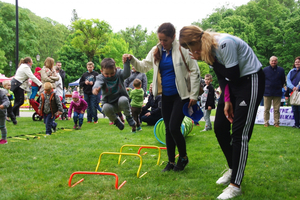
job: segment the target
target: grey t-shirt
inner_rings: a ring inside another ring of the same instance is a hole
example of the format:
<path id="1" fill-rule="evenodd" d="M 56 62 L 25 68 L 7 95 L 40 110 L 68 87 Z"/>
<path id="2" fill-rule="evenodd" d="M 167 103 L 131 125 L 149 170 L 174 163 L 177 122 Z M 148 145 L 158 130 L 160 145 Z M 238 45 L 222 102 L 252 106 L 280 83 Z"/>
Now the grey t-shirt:
<path id="1" fill-rule="evenodd" d="M 117 102 L 117 100 L 122 96 L 126 96 L 129 100 L 129 98 L 128 94 L 124 85 L 124 80 L 130 76 L 130 63 L 128 60 L 124 65 L 124 69 L 117 69 L 115 76 L 110 78 L 107 78 L 100 74 L 96 77 L 96 81 L 93 87 L 93 89 L 100 87 L 102 92 L 102 104 L 106 103 L 110 103 L 111 104 Z"/>

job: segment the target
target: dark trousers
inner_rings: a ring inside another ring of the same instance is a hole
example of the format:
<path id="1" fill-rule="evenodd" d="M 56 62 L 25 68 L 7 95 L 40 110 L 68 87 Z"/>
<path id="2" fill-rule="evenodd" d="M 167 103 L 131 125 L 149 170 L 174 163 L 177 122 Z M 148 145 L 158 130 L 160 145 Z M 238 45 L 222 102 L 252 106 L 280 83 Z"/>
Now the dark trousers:
<path id="1" fill-rule="evenodd" d="M 258 107 L 263 96 L 265 84 L 264 72 L 261 69 L 258 73 L 252 74 L 241 78 L 237 84 L 229 83 L 230 93 L 230 97 L 233 107 L 234 116 L 232 124 L 229 122 L 224 114 L 224 103 L 218 103 L 214 125 L 214 130 L 218 141 L 227 161 L 229 167 L 232 171 L 231 183 L 238 185 L 241 185 L 248 156 L 248 143 L 252 135 L 253 128 Z M 232 134 L 230 134 L 230 130 L 232 130 Z"/>
<path id="2" fill-rule="evenodd" d="M 139 116 L 142 110 L 142 108 L 140 107 L 131 107 L 132 116 L 133 118 L 136 122 L 136 126 L 132 127 L 132 131 L 135 131 L 136 129 L 136 127 L 140 127 L 140 123 Z"/>
<path id="3" fill-rule="evenodd" d="M 52 113 L 46 114 L 44 112 L 43 116 L 44 114 L 44 121 L 46 128 L 46 134 L 50 134 L 51 136 L 52 131 L 51 129 L 56 127 L 57 125 L 58 124 L 54 121 L 55 119 L 55 115 L 52 115 Z"/>
<path id="4" fill-rule="evenodd" d="M 183 105 L 187 102 L 189 102 L 189 99 L 181 100 L 180 96 L 177 93 L 176 95 L 168 96 L 162 95 L 162 116 L 165 124 L 166 130 L 166 141 L 167 151 L 169 162 L 175 162 L 175 150 L 176 146 L 177 146 L 179 153 L 179 157 L 183 157 L 187 155 L 186 150 L 186 144 L 185 139 L 182 133 L 181 132 L 181 126 L 184 115 L 182 111 Z"/>
<path id="5" fill-rule="evenodd" d="M 12 109 L 13 112 L 16 117 L 18 113 L 18 111 L 21 105 L 23 105 L 24 101 L 24 90 L 21 88 L 20 87 L 16 88 L 13 92 L 15 97 L 14 105 Z"/>
<path id="6" fill-rule="evenodd" d="M 14 122 L 16 122 L 16 118 L 13 112 L 13 107 L 12 109 L 11 102 L 9 106 L 7 109 L 7 116 Z"/>
<path id="7" fill-rule="evenodd" d="M 158 120 L 162 118 L 161 114 L 160 114 L 145 116 L 145 114 L 150 112 L 149 110 L 145 110 L 141 112 L 140 116 L 140 120 L 141 122 L 145 122 L 149 125 L 155 125 Z"/>
<path id="8" fill-rule="evenodd" d="M 299 127 L 300 123 L 299 125 L 300 115 L 300 106 L 292 105 L 292 109 L 294 116 L 295 126 L 298 127 Z"/>

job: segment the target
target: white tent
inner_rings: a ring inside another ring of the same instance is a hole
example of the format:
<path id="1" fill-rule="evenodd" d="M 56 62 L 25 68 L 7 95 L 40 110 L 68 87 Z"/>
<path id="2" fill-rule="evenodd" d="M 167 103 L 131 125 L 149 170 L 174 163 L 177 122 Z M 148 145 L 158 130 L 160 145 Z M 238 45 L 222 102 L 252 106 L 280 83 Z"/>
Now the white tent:
<path id="1" fill-rule="evenodd" d="M 80 77 L 79 79 L 71 83 L 69 83 L 69 86 L 78 86 L 79 85 Z"/>

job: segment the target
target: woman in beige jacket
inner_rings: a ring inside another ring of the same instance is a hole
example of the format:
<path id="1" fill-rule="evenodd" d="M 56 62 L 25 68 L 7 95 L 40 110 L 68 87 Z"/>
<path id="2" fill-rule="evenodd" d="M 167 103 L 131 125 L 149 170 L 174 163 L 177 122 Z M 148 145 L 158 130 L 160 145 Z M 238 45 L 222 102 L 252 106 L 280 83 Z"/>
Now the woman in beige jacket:
<path id="1" fill-rule="evenodd" d="M 156 98 L 157 94 L 162 94 L 162 114 L 166 129 L 166 143 L 169 162 L 164 169 L 163 172 L 172 170 L 177 171 L 182 171 L 189 162 L 186 151 L 186 143 L 181 131 L 181 126 L 184 115 L 182 111 L 183 105 L 189 101 L 189 107 L 197 103 L 197 99 L 199 91 L 200 79 L 200 71 L 196 61 L 191 58 L 188 50 L 180 47 L 179 43 L 175 39 L 175 27 L 170 23 L 164 23 L 158 28 L 157 33 L 159 41 L 160 41 L 158 45 L 152 48 L 145 59 L 141 61 L 136 58 L 132 55 L 128 54 L 123 54 L 123 62 L 125 62 L 128 58 L 137 71 L 144 73 L 153 68 L 153 94 Z M 181 50 L 190 72 L 190 78 L 191 90 L 188 92 L 187 77 L 189 73 L 180 53 L 179 48 L 181 48 Z M 179 156 L 176 166 L 175 163 L 175 149 L 177 145 Z"/>
<path id="2" fill-rule="evenodd" d="M 41 94 L 44 90 L 44 83 L 46 82 L 50 82 L 54 90 L 56 86 L 55 82 L 59 80 L 59 77 L 57 75 L 55 70 L 53 66 L 54 66 L 54 59 L 49 57 L 47 57 L 44 63 L 44 65 L 40 72 L 41 76 L 41 82 L 43 83 L 42 86 L 39 91 L 40 93 Z"/>

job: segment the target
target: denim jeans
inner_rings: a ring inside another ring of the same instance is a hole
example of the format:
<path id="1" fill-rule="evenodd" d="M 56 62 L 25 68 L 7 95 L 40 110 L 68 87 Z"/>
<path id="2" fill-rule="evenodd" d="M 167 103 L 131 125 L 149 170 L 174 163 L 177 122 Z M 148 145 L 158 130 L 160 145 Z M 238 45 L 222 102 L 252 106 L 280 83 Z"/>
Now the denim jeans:
<path id="1" fill-rule="evenodd" d="M 294 115 L 295 125 L 297 127 L 299 127 L 300 113 L 300 106 L 292 105 L 292 110 Z"/>
<path id="2" fill-rule="evenodd" d="M 79 126 L 81 127 L 83 123 L 83 120 L 84 114 L 80 113 L 74 111 L 73 117 L 74 125 L 75 123 L 77 126 L 77 121 L 79 121 Z"/>
<path id="3" fill-rule="evenodd" d="M 51 128 L 55 128 L 57 125 L 57 123 L 53 120 L 55 120 L 55 116 L 52 115 L 52 113 L 46 114 L 44 112 L 44 121 L 46 128 L 46 134 L 51 134 L 52 132 Z"/>
<path id="4" fill-rule="evenodd" d="M 31 99 L 35 99 L 35 97 L 39 89 L 39 87 L 37 86 L 31 86 L 32 90 L 32 92 L 30 98 Z"/>
<path id="5" fill-rule="evenodd" d="M 97 122 L 98 121 L 97 112 L 97 96 L 92 94 L 91 95 L 85 94 L 84 95 L 84 99 L 87 103 L 88 104 L 87 113 L 87 118 L 88 122 L 92 122 L 93 117 L 94 118 L 94 122 Z"/>

